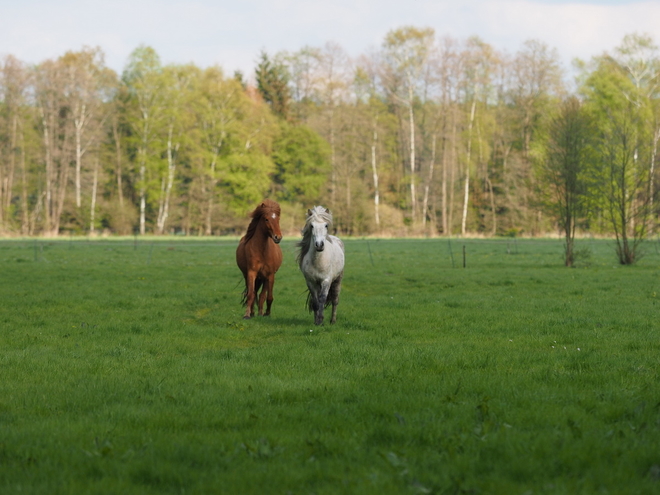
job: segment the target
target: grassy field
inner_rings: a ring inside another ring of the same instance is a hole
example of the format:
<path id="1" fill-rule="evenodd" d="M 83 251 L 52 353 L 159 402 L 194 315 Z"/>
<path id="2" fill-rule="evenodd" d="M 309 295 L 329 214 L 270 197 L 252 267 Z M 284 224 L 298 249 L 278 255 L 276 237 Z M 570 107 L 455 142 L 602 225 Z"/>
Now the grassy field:
<path id="1" fill-rule="evenodd" d="M 560 240 L 346 240 L 347 262 L 337 325 L 316 327 L 305 309 L 304 281 L 296 266 L 293 239 L 282 242 L 285 260 L 277 279 L 272 317 L 243 321 L 240 300 L 242 279 L 234 261 L 236 240 L 139 240 L 0 240 L 0 494 L 161 494 L 165 493 L 294 494 L 523 494 L 658 493 L 660 489 L 660 255 L 654 242 L 636 267 L 618 266 L 611 241 L 582 241 L 592 256 L 576 269 L 563 268 Z"/>

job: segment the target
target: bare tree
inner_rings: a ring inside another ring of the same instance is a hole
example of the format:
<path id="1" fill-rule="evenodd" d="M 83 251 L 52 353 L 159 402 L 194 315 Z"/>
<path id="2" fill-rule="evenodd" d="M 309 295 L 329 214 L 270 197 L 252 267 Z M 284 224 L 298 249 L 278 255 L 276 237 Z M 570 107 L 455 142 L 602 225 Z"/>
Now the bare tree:
<path id="1" fill-rule="evenodd" d="M 68 112 L 73 123 L 74 141 L 75 174 L 74 178 L 75 190 L 75 204 L 79 210 L 82 205 L 82 179 L 83 157 L 92 147 L 97 146 L 102 136 L 101 132 L 110 108 L 107 104 L 113 97 L 113 92 L 116 87 L 116 74 L 105 67 L 103 54 L 99 48 L 85 48 L 79 52 L 67 52 L 60 60 L 64 74 L 64 95 L 67 100 Z"/>
<path id="2" fill-rule="evenodd" d="M 516 54 L 511 63 L 511 82 L 510 97 L 516 111 L 515 120 L 509 124 L 517 127 L 518 136 L 514 147 L 518 153 L 511 162 L 510 176 L 516 181 L 508 188 L 517 190 L 512 207 L 519 211 L 527 225 L 533 225 L 531 215 L 538 211 L 531 211 L 532 201 L 531 192 L 534 188 L 532 170 L 532 146 L 543 126 L 544 120 L 552 107 L 565 93 L 562 77 L 563 73 L 560 65 L 557 51 L 537 40 L 527 40 Z"/>
<path id="3" fill-rule="evenodd" d="M 29 73 L 25 65 L 12 56 L 7 56 L 0 66 L 0 101 L 2 105 L 0 115 L 0 135 L 5 136 L 0 145 L 0 232 L 11 229 L 10 209 L 12 202 L 17 173 L 19 168 L 21 173 L 21 210 L 22 214 L 21 229 L 22 233 L 27 233 L 28 227 L 28 208 L 25 140 L 25 127 L 29 122 L 26 117 L 27 109 L 27 95 L 29 87 Z"/>
<path id="4" fill-rule="evenodd" d="M 40 197 L 43 202 L 44 220 L 44 231 L 49 235 L 58 235 L 70 173 L 70 163 L 74 162 L 73 150 L 75 149 L 73 139 L 74 132 L 65 90 L 66 86 L 66 69 L 61 60 L 42 62 L 36 69 L 35 76 L 35 91 L 40 119 L 40 129 L 42 134 L 44 173 Z"/>
<path id="5" fill-rule="evenodd" d="M 434 42 L 434 30 L 430 28 L 420 29 L 409 26 L 388 32 L 383 43 L 384 55 L 384 71 L 383 78 L 388 91 L 398 103 L 402 104 L 407 108 L 408 116 L 409 162 L 411 215 L 413 226 L 417 220 L 417 194 L 416 190 L 417 174 L 416 138 L 415 133 L 416 128 L 414 106 L 421 75 L 424 71 L 424 67 Z"/>
<path id="6" fill-rule="evenodd" d="M 495 58 L 494 49 L 479 39 L 474 37 L 469 39 L 463 55 L 464 59 L 464 101 L 468 108 L 465 166 L 465 170 L 461 227 L 461 234 L 465 235 L 467 231 L 467 220 L 470 191 L 470 179 L 472 172 L 472 163 L 473 159 L 472 152 L 478 105 L 487 103 L 491 89 L 491 80 Z M 479 139 L 479 146 L 482 141 Z"/>

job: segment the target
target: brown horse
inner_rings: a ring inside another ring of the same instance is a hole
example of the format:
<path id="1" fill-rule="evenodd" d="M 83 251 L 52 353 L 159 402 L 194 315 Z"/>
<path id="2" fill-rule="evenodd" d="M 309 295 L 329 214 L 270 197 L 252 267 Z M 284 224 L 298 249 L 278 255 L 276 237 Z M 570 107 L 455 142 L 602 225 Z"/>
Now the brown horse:
<path id="1" fill-rule="evenodd" d="M 236 253 L 236 261 L 245 279 L 246 287 L 243 296 L 243 300 L 246 305 L 245 319 L 251 318 L 254 314 L 254 304 L 260 288 L 262 288 L 258 301 L 258 316 L 269 316 L 273 299 L 273 290 L 275 279 L 275 274 L 281 265 L 283 257 L 281 249 L 278 245 L 282 238 L 280 227 L 280 207 L 278 203 L 266 198 L 251 214 L 252 220 L 248 227 L 246 235 L 241 238 Z M 262 312 L 265 300 L 267 302 L 266 313 Z"/>

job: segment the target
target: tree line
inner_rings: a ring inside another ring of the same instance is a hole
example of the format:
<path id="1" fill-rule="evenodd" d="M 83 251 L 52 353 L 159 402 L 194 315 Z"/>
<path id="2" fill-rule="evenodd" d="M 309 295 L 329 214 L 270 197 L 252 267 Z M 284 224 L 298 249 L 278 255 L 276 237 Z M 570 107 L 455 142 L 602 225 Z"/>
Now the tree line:
<path id="1" fill-rule="evenodd" d="M 131 54 L 120 76 L 106 66 L 101 48 L 86 48 L 31 67 L 10 55 L 0 62 L 0 233 L 53 236 L 66 232 L 224 234 L 242 230 L 247 212 L 264 196 L 282 203 L 285 230 L 297 231 L 306 208 L 319 203 L 332 209 L 339 232 L 351 235 L 538 235 L 560 230 L 567 238 L 567 263 L 573 257 L 571 240 L 577 231 L 614 236 L 620 241 L 620 259 L 632 263 L 637 244 L 656 228 L 657 216 L 656 156 L 660 130 L 658 49 L 650 35 L 627 35 L 615 50 L 575 64 L 577 78 L 570 82 L 555 51 L 536 39 L 525 42 L 515 54 L 504 53 L 476 37 L 461 40 L 437 36 L 433 29 L 407 26 L 388 32 L 379 48 L 351 59 L 338 44 L 303 48 L 295 52 L 261 53 L 253 75 L 225 74 L 220 67 L 201 68 L 194 65 L 163 65 L 154 49 L 141 45 Z"/>

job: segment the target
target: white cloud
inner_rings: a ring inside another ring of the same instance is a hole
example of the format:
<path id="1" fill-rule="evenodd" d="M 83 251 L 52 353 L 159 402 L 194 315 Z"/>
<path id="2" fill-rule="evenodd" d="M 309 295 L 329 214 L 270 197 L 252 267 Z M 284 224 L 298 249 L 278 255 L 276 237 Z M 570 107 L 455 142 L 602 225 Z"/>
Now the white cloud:
<path id="1" fill-rule="evenodd" d="M 325 1 L 295 0 L 117 0 L 62 0 L 58 2 L 43 0 L 0 0 L 0 55 L 12 54 L 29 63 L 36 63 L 88 45 L 102 47 L 109 66 L 120 72 L 130 52 L 142 43 L 154 47 L 165 63 L 195 63 L 201 66 L 219 64 L 229 72 L 237 68 L 250 73 L 262 48 L 271 53 L 281 50 L 297 50 L 306 45 L 319 46 L 329 41 L 337 42 L 352 55 L 358 55 L 379 44 L 388 30 L 405 25 L 432 26 L 440 36 L 448 35 L 461 39 L 475 34 L 498 49 L 514 52 L 528 39 L 537 39 L 558 50 L 566 65 L 573 57 L 588 58 L 618 45 L 625 34 L 635 32 L 648 32 L 660 43 L 660 1 L 617 2 L 593 1 L 589 2 L 514 0 L 469 0 L 460 2 L 443 0 L 347 0 Z"/>

